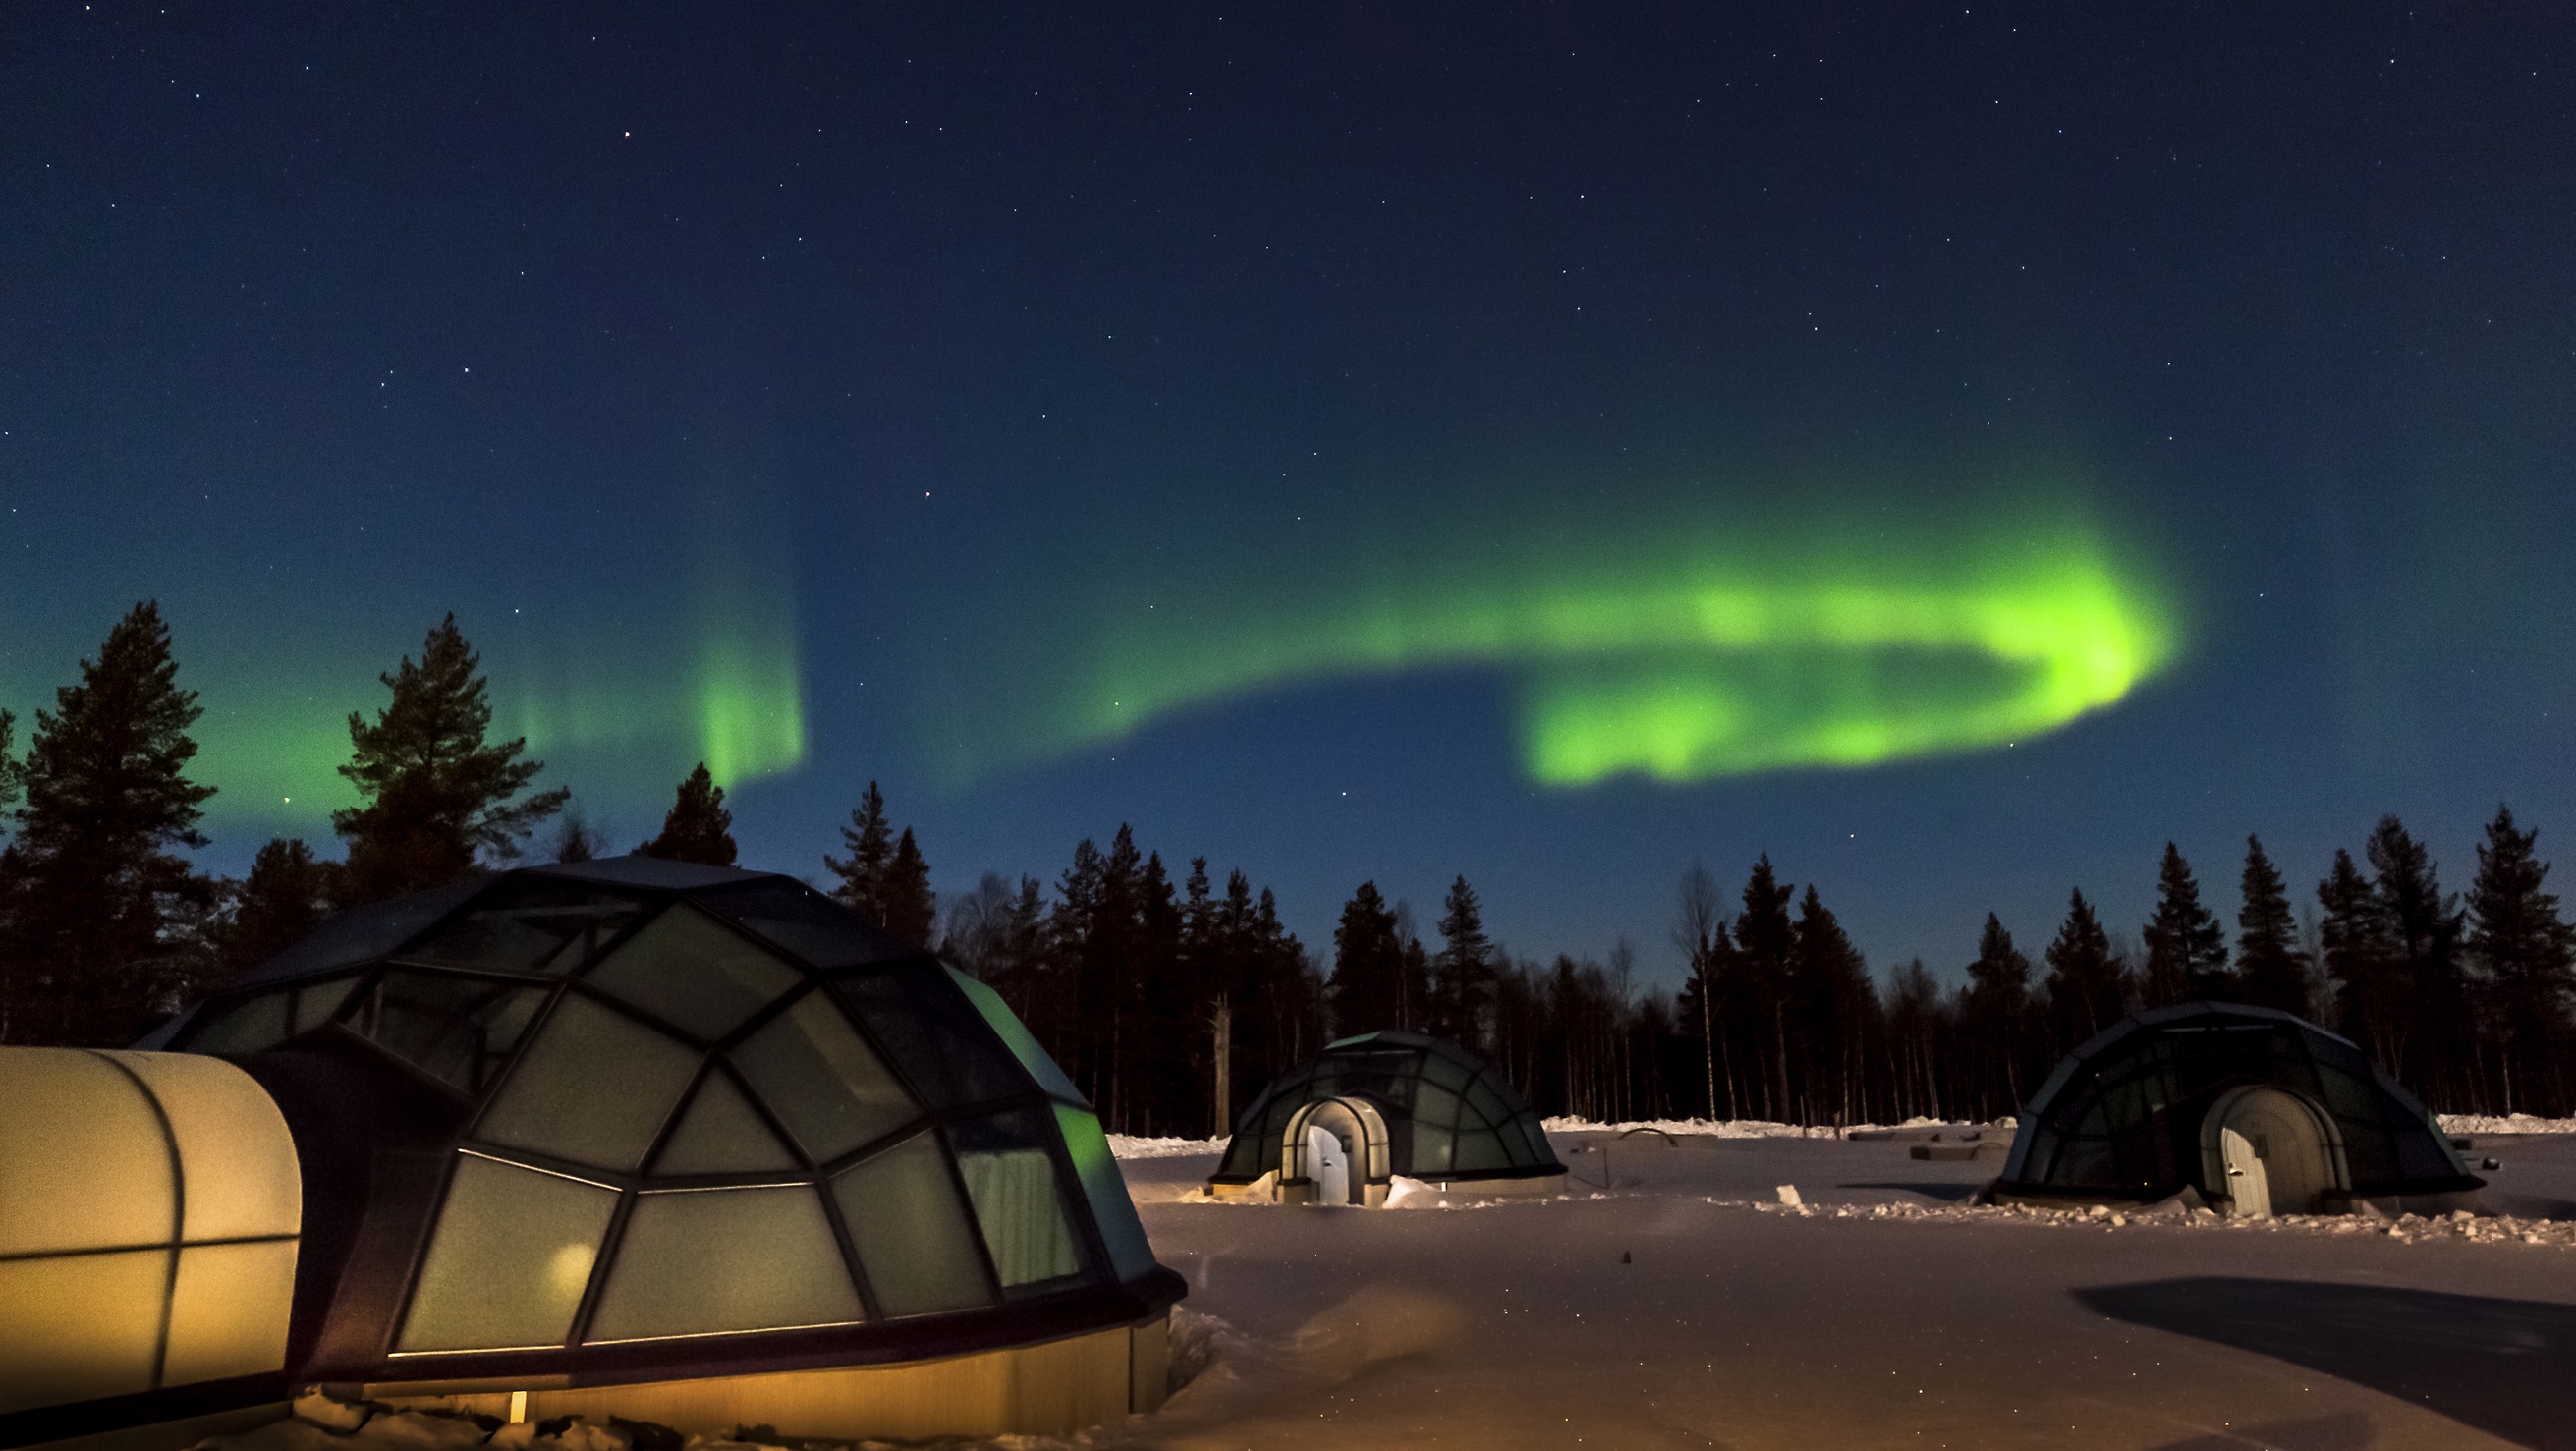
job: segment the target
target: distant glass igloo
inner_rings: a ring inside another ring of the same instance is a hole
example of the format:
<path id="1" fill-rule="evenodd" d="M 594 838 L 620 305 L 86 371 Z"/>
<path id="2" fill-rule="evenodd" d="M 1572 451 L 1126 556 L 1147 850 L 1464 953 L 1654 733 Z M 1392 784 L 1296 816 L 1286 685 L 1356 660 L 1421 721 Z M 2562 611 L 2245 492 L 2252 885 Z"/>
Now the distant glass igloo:
<path id="1" fill-rule="evenodd" d="M 1095 1114 L 998 996 L 789 878 L 632 857 L 509 872 L 470 885 L 352 911 L 139 1045 L 229 1058 L 282 1108 L 302 1158 L 306 1212 L 286 1370 L 290 1382 L 358 1385 L 375 1397 L 530 1393 L 529 1415 L 597 1412 L 723 1431 L 740 1422 L 828 1437 L 1063 1431 L 1160 1400 L 1166 1314 L 1184 1287 L 1155 1261 Z M 802 1373 L 980 1356 L 982 1367 L 940 1416 L 901 1411 L 888 1371 L 854 1371 L 826 1384 Z"/>
<path id="2" fill-rule="evenodd" d="M 1537 1118 L 1492 1064 L 1445 1040 L 1404 1032 L 1382 1031 L 1337 1040 L 1316 1057 L 1275 1079 L 1244 1112 L 1208 1192 L 1221 1198 L 1269 1198 L 1288 1203 L 1382 1204 L 1396 1175 L 1488 1193 L 1552 1193 L 1562 1190 L 1566 1168 L 1556 1159 Z"/>
<path id="3" fill-rule="evenodd" d="M 2389 1211 L 2457 1209 L 2485 1182 L 2470 1174 L 2425 1106 L 2373 1064 L 2357 1045 L 2316 1025 L 2270 1008 L 2202 1002 L 2137 1014 L 2078 1046 L 2036 1091 L 2022 1113 L 2005 1170 L 1992 1192 L 2004 1202 L 2146 1202 L 2191 1189 L 2221 1212 L 2242 1216 L 2348 1212 L 2364 1201 Z"/>

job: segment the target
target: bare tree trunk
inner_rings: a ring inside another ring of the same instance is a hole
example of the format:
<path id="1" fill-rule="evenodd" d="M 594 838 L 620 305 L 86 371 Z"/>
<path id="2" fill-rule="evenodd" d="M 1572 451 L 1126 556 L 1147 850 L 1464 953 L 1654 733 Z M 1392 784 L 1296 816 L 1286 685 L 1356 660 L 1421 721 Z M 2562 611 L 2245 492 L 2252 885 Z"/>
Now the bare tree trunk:
<path id="1" fill-rule="evenodd" d="M 1718 1116 L 1718 1105 L 1716 1085 L 1716 1047 L 1713 1031 L 1713 1016 L 1710 1004 L 1712 988 L 1704 969 L 1699 979 L 1702 1016 L 1704 1054 L 1707 1081 L 1707 1109 L 1712 1120 Z"/>
<path id="2" fill-rule="evenodd" d="M 1229 997 L 1220 993 L 1215 1002 L 1211 1022 L 1213 1058 L 1214 1137 L 1226 1135 L 1232 1127 L 1231 1092 L 1231 1039 L 1232 1017 Z"/>

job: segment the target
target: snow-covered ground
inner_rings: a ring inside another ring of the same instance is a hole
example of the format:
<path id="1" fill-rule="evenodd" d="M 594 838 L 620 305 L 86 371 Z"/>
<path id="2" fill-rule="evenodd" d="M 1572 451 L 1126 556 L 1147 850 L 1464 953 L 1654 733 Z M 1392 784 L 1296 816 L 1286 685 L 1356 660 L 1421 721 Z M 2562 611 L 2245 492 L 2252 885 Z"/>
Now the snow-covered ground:
<path id="1" fill-rule="evenodd" d="M 1159 1258 L 1192 1288 L 1174 1323 L 1180 1387 L 1164 1410 L 1066 1439 L 1003 1438 L 982 1451 L 1363 1447 L 1555 1448 L 2076 1447 L 2150 1451 L 2403 1451 L 2407 1448 L 2574 1447 L 2564 1369 L 2576 1356 L 2576 1136 L 2528 1132 L 2493 1148 L 2487 1215 L 2460 1219 L 2293 1218 L 2250 1224 L 2182 1210 L 2122 1215 L 1976 1207 L 1967 1202 L 1994 1162 L 1914 1160 L 1907 1140 L 1981 1126 L 1902 1124 L 1893 1140 L 1766 1134 L 1705 1125 L 1664 1138 L 1590 1124 L 1552 1138 L 1573 1179 L 1566 1196 L 1537 1200 L 1413 1192 L 1396 1212 L 1233 1205 L 1200 1194 L 1221 1141 L 1121 1140 L 1114 1144 Z M 232 1451 L 463 1451 L 482 1431 L 402 1417 L 353 1436 L 287 1426 L 235 1444 Z M 559 1438 L 520 1438 L 503 1451 L 628 1451 L 611 1429 L 575 1427 Z M 751 1451 L 731 1443 L 693 1441 L 689 1451 Z"/>
<path id="2" fill-rule="evenodd" d="M 1409 1196 L 1398 1213 L 1228 1205 L 1196 1193 L 1217 1152 L 1130 1159 L 1124 1165 L 1159 1256 L 1191 1281 L 1188 1309 L 1213 1363 L 1160 1414 L 1093 1432 L 1087 1445 L 1177 1447 L 2090 1447 L 2214 1451 L 2576 1446 L 2564 1413 L 2563 1364 L 2576 1353 L 2576 1139 L 2537 1136 L 2501 1149 L 2489 1196 L 2512 1214 L 2453 1221 L 2296 1218 L 2252 1225 L 2201 1215 L 2115 1216 L 1972 1207 L 1965 1201 L 1996 1164 L 1913 1160 L 1908 1142 L 1714 1132 L 1705 1124 L 1669 1143 L 1599 1125 L 1553 1136 L 1576 1181 L 1567 1197 L 1538 1201 Z"/>

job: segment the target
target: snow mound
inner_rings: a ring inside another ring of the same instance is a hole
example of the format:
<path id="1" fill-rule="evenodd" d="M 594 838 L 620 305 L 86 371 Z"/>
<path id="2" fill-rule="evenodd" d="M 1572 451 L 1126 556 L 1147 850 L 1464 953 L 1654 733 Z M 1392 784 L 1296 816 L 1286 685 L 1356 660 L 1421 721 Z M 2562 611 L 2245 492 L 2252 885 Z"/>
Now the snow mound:
<path id="1" fill-rule="evenodd" d="M 1543 1119 L 1543 1127 L 1551 1133 L 1623 1132 L 1650 1130 L 1672 1135 L 1694 1135 L 1724 1138 L 1829 1138 L 1859 1132 L 1883 1132 L 1891 1129 L 1954 1128 L 2009 1132 L 2017 1127 L 2017 1120 L 2008 1116 L 1983 1124 L 1915 1117 L 1893 1125 L 1862 1123 L 1843 1125 L 1807 1125 L 1759 1120 L 1659 1119 L 1605 1122 L 1570 1116 Z"/>
<path id="2" fill-rule="evenodd" d="M 1222 1154 L 1230 1142 L 1226 1138 L 1197 1139 L 1162 1137 L 1140 1137 L 1109 1133 L 1107 1139 L 1114 1157 L 1121 1159 L 1149 1159 Z"/>
<path id="3" fill-rule="evenodd" d="M 2548 1134 L 2576 1133 L 2576 1118 L 2543 1118 L 2527 1114 L 2518 1113 L 2504 1116 L 2442 1114 L 2436 1116 L 2445 1133 L 2463 1135 Z"/>

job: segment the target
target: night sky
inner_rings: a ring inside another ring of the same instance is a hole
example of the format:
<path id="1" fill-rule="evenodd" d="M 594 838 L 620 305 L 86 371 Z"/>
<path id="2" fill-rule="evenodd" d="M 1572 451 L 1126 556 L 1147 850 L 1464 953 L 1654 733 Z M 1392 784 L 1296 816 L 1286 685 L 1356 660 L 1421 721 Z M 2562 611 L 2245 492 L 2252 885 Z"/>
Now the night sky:
<path id="1" fill-rule="evenodd" d="M 1462 871 L 1514 951 L 1603 955 L 1623 933 L 1667 980 L 1673 883 L 1696 856 L 1732 885 L 1757 851 L 1823 892 L 1874 962 L 1963 963 L 1990 908 L 2037 954 L 2078 884 L 2133 936 L 2169 837 L 2231 916 L 2244 834 L 2257 831 L 2301 892 L 2388 810 L 2429 836 L 2454 887 L 2500 798 L 2564 855 L 2576 809 L 2576 24 L 2556 5 L 2125 8 L 1975 4 L 993 7 L 24 5 L 0 22 L 0 699 L 25 721 L 136 598 L 162 601 L 202 720 L 215 870 L 238 872 L 271 833 L 328 841 L 349 712 L 448 609 L 485 654 L 498 713 L 621 846 L 649 835 L 695 760 L 728 782 L 746 863 L 809 875 L 871 777 L 954 893 L 988 870 L 1053 878 L 1078 840 L 1133 822 L 1142 844 L 1268 883 L 1311 945 L 1364 877 L 1431 921 Z"/>

